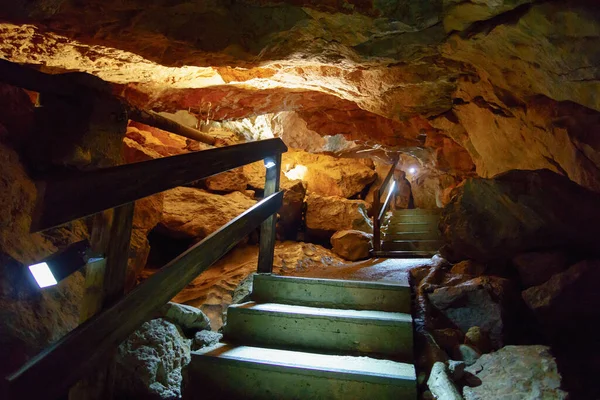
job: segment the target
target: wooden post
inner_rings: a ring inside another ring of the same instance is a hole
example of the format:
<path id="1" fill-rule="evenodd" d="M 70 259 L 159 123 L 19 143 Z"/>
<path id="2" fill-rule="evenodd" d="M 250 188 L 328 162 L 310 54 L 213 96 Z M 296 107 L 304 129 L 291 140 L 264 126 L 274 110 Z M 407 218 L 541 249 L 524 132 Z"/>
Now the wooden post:
<path id="1" fill-rule="evenodd" d="M 113 304 L 123 296 L 124 292 L 129 254 L 130 239 L 132 231 L 134 208 L 134 201 L 114 209 L 113 219 L 110 231 L 110 235 L 106 257 L 107 266 L 104 278 L 103 304 L 103 308 L 107 308 Z"/>
<path id="2" fill-rule="evenodd" d="M 260 243 L 258 263 L 258 273 L 271 273 L 273 268 L 274 250 L 276 235 L 276 231 L 277 213 L 274 213 L 263 222 L 260 229 Z M 266 173 L 264 195 L 265 198 L 279 191 L 281 163 L 281 152 L 272 157 L 265 158 Z"/>
<path id="3" fill-rule="evenodd" d="M 124 292 L 134 208 L 134 202 L 116 208 L 95 214 L 94 217 L 90 243 L 93 253 L 106 255 L 103 260 L 86 264 L 86 272 L 85 291 L 82 309 L 80 315 L 80 323 L 84 322 L 101 311 L 111 306 L 123 296 Z M 99 364 L 97 369 L 91 374 L 74 385 L 69 392 L 69 400 L 97 400 L 113 397 L 115 372 L 115 365 L 112 361 L 107 364 Z"/>

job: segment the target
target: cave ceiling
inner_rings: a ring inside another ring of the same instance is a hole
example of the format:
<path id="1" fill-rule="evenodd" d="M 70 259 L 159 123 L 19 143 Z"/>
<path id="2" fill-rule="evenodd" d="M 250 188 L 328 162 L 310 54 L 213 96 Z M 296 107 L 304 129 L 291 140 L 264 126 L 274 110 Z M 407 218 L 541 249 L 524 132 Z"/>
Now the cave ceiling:
<path id="1" fill-rule="evenodd" d="M 161 111 L 188 110 L 203 119 L 232 120 L 282 112 L 296 112 L 309 128 L 321 135 L 343 134 L 349 140 L 370 141 L 400 148 L 441 142 L 424 138 L 439 135 L 449 137 L 470 155 L 480 175 L 491 175 L 509 168 L 550 168 L 594 189 L 600 188 L 600 140 L 597 135 L 581 134 L 599 128 L 596 112 L 600 112 L 600 10 L 595 1 L 475 0 L 297 0 L 275 1 L 250 0 L 210 1 L 154 0 L 17 0 L 0 6 L 0 58 L 35 66 L 45 72 L 81 71 L 91 73 L 113 84 L 113 91 L 137 105 Z M 586 115 L 589 126 L 573 120 L 572 115 Z M 521 137 L 527 149 L 512 150 Z"/>

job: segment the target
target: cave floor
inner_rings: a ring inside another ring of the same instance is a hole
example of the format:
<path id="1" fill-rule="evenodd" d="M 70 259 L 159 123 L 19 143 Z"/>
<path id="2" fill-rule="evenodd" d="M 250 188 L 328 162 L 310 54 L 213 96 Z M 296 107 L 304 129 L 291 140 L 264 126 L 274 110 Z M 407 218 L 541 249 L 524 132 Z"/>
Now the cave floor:
<path id="1" fill-rule="evenodd" d="M 408 283 L 409 276 L 408 272 L 414 268 L 426 266 L 433 266 L 434 264 L 431 258 L 392 259 L 384 258 L 374 258 L 339 267 L 333 268 L 329 266 L 311 268 L 310 270 L 305 272 L 299 271 L 295 271 L 289 274 L 295 276 L 306 277 L 370 281 L 374 281 L 400 283 Z"/>

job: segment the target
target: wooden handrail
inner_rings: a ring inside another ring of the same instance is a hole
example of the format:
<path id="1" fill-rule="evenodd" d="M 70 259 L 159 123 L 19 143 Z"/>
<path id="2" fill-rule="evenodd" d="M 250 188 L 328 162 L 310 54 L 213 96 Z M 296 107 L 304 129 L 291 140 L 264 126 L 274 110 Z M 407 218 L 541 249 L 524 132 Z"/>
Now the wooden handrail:
<path id="1" fill-rule="evenodd" d="M 374 194 L 373 205 L 373 247 L 374 251 L 381 251 L 381 222 L 386 210 L 389 205 L 390 199 L 393 192 L 393 186 L 390 189 L 382 206 L 381 201 L 381 197 L 385 192 L 388 185 L 393 176 L 393 175 L 397 161 L 395 161 L 389 170 L 381 184 Z"/>
<path id="2" fill-rule="evenodd" d="M 261 201 L 166 265 L 114 305 L 84 323 L 27 363 L 18 371 L 5 378 L 5 394 L 12 399 L 52 399 L 61 395 L 73 384 L 96 365 L 124 340 L 160 307 L 171 299 L 202 272 L 225 254 L 241 240 L 281 207 L 283 199 L 283 192 L 279 191 Z"/>
<path id="3" fill-rule="evenodd" d="M 108 209 L 146 197 L 150 195 L 195 181 L 287 151 L 287 147 L 280 138 L 276 138 L 201 151 L 91 171 L 81 171 L 57 178 L 37 182 L 38 195 L 31 225 L 31 232 L 37 232 Z"/>

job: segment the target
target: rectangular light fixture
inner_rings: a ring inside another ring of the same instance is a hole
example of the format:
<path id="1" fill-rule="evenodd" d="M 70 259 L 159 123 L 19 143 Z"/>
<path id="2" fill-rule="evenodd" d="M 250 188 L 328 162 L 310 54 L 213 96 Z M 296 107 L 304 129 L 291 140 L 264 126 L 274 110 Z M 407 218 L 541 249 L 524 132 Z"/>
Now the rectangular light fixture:
<path id="1" fill-rule="evenodd" d="M 86 240 L 71 244 L 63 250 L 48 257 L 38 263 L 29 266 L 30 271 L 39 287 L 43 288 L 55 285 L 59 282 L 84 266 L 89 262 L 94 262 L 103 259 L 97 255 L 90 255 L 89 242 Z"/>
<path id="2" fill-rule="evenodd" d="M 268 169 L 273 167 L 277 164 L 275 162 L 269 159 L 265 159 L 265 167 Z"/>
<path id="3" fill-rule="evenodd" d="M 43 288 L 55 285 L 58 283 L 56 279 L 52 273 L 47 263 L 45 261 L 40 263 L 29 266 L 29 269 L 37 283 L 40 288 Z"/>

